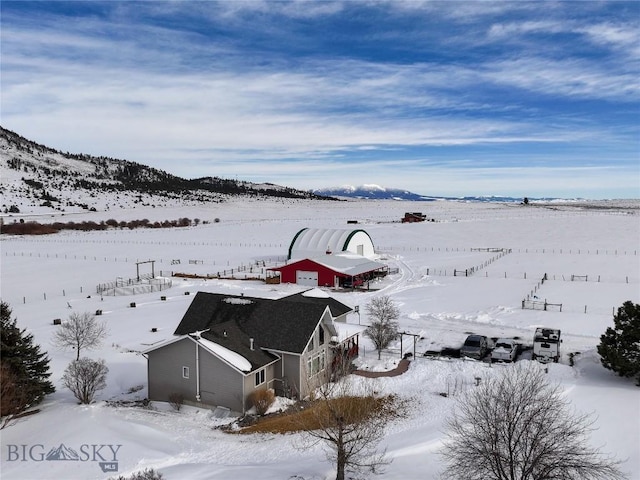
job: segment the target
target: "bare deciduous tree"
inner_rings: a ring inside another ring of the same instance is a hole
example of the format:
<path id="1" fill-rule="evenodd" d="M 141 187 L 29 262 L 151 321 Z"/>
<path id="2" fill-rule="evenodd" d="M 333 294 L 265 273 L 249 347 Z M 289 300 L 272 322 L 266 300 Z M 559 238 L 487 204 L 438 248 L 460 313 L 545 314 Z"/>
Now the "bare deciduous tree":
<path id="1" fill-rule="evenodd" d="M 390 463 L 384 452 L 377 449 L 389 422 L 403 414 L 405 404 L 392 396 L 381 397 L 375 393 L 373 388 L 364 387 L 356 391 L 347 376 L 334 383 L 326 383 L 315 390 L 312 403 L 303 410 L 307 416 L 306 423 L 300 429 L 306 433 L 301 448 L 309 448 L 319 442 L 324 443 L 327 459 L 336 465 L 336 480 L 344 480 L 346 472 L 377 474 L 382 473 L 384 467 Z"/>
<path id="2" fill-rule="evenodd" d="M 520 362 L 504 370 L 500 376 L 486 380 L 463 397 L 448 424 L 447 434 L 442 453 L 447 465 L 442 478 L 463 478 L 469 480 L 536 480 L 540 479 L 587 480 L 621 479 L 625 478 L 618 468 L 619 463 L 596 449 L 589 447 L 588 438 L 593 422 L 588 415 L 573 413 L 568 407 L 568 402 L 563 399 L 559 386 L 553 386 L 546 382 L 544 368 L 533 362 Z"/>
<path id="3" fill-rule="evenodd" d="M 86 357 L 71 362 L 65 371 L 62 379 L 63 385 L 71 390 L 76 398 L 83 404 L 89 404 L 92 402 L 96 392 L 105 388 L 108 369 L 105 364 L 104 360 L 95 361 Z"/>
<path id="4" fill-rule="evenodd" d="M 378 359 L 380 359 L 382 350 L 388 347 L 390 343 L 398 337 L 398 325 L 397 320 L 400 313 L 398 308 L 388 296 L 380 296 L 372 299 L 365 307 L 371 323 L 369 327 L 365 330 L 364 335 L 372 341 L 378 353 Z"/>
<path id="5" fill-rule="evenodd" d="M 54 345 L 64 350 L 76 349 L 76 360 L 79 360 L 82 349 L 90 350 L 98 347 L 108 332 L 106 324 L 97 320 L 94 315 L 88 312 L 78 313 L 73 312 L 69 317 L 68 320 L 61 325 L 59 329 L 55 332 L 53 340 Z"/>

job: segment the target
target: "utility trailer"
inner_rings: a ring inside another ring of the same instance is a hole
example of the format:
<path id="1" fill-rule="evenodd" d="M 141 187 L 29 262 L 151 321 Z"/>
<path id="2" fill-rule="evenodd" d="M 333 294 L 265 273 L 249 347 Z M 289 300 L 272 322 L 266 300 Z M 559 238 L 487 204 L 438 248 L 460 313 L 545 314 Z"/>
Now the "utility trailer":
<path id="1" fill-rule="evenodd" d="M 558 362 L 560 357 L 561 332 L 559 329 L 543 328 L 537 328 L 534 335 L 533 350 L 532 359 L 537 360 L 542 363 Z"/>

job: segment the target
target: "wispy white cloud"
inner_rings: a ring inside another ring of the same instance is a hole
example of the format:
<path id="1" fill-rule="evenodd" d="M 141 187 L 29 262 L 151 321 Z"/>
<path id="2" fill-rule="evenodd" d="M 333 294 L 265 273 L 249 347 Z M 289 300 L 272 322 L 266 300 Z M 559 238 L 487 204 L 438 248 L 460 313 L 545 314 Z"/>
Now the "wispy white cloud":
<path id="1" fill-rule="evenodd" d="M 537 57 L 502 60 L 485 66 L 484 75 L 486 79 L 499 84 L 510 85 L 529 91 L 557 97 L 580 97 L 588 99 L 604 99 L 619 100 L 627 102 L 632 98 L 640 99 L 640 84 L 636 80 L 636 72 L 626 71 L 611 72 L 607 68 L 606 64 L 600 65 L 594 62 L 580 59 L 556 60 Z"/>
<path id="2" fill-rule="evenodd" d="M 488 33 L 489 38 L 497 40 L 513 39 L 514 36 L 524 35 L 534 33 L 561 33 L 567 30 L 566 26 L 563 22 L 544 20 L 538 20 L 534 21 L 526 21 L 494 24 L 489 28 Z"/>
<path id="3" fill-rule="evenodd" d="M 615 49 L 636 62 L 640 61 L 640 31 L 638 17 L 634 23 L 619 23 L 615 24 L 609 23 L 601 23 L 582 26 L 578 30 L 586 35 L 593 44 L 607 46 Z"/>

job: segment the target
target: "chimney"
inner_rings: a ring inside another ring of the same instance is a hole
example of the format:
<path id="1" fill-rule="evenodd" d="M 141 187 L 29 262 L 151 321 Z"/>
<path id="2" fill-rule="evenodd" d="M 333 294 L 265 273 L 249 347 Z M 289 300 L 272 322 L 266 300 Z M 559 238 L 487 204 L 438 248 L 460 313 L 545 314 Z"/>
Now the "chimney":
<path id="1" fill-rule="evenodd" d="M 227 338 L 225 337 L 227 337 L 227 333 L 225 329 L 223 332 L 223 337 Z"/>
<path id="2" fill-rule="evenodd" d="M 250 346 L 250 350 L 254 351 L 254 340 L 253 338 L 249 338 Z"/>

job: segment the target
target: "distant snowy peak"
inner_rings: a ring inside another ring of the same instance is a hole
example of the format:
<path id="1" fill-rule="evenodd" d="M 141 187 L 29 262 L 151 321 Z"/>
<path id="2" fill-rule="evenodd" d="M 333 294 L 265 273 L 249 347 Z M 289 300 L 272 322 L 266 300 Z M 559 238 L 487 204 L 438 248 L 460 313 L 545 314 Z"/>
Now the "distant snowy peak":
<path id="1" fill-rule="evenodd" d="M 429 197 L 411 192 L 407 190 L 394 188 L 389 188 L 373 184 L 365 184 L 360 186 L 344 185 L 340 187 L 317 189 L 312 192 L 316 194 L 324 196 L 379 200 L 383 199 L 404 200 L 418 201 L 433 200 L 433 197 Z"/>
<path id="2" fill-rule="evenodd" d="M 389 190 L 384 187 L 374 184 L 365 184 L 362 186 L 358 188 L 365 189 L 371 191 L 379 191 L 383 192 Z M 353 187 L 354 189 L 357 187 Z"/>
<path id="3" fill-rule="evenodd" d="M 469 202 L 489 202 L 512 203 L 521 203 L 525 202 L 525 197 L 517 197 L 494 195 L 466 196 L 433 196 L 417 194 L 404 189 L 390 188 L 385 187 L 374 184 L 365 184 L 360 186 L 344 185 L 339 187 L 327 188 L 313 190 L 314 194 L 323 196 L 373 200 L 383 200 L 420 201 L 428 201 L 443 200 Z M 562 200 L 554 197 L 539 197 L 537 198 L 529 197 L 527 201 L 546 202 L 551 202 Z"/>

